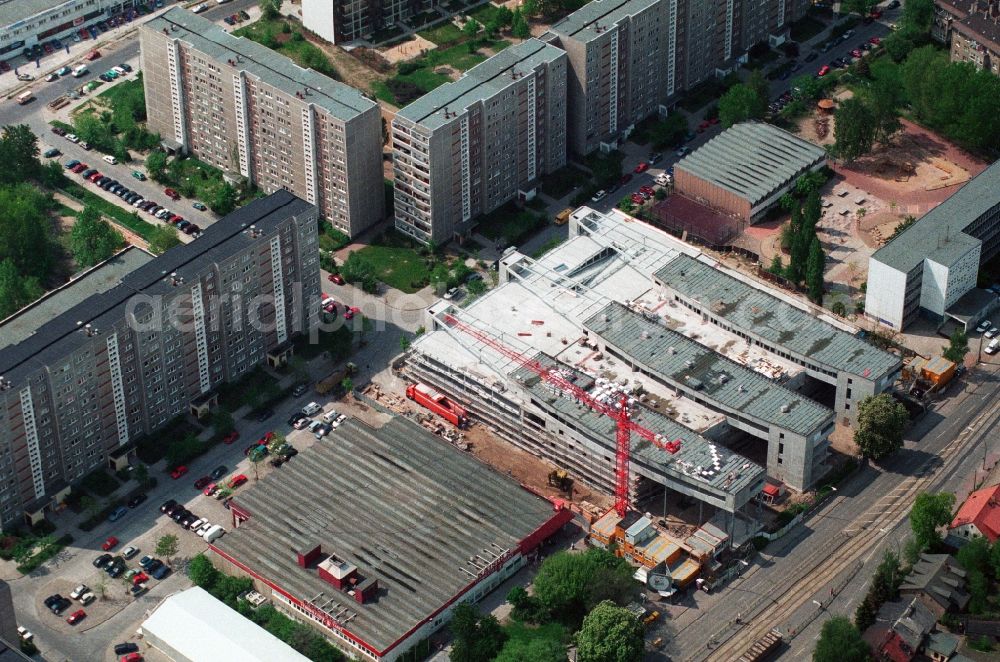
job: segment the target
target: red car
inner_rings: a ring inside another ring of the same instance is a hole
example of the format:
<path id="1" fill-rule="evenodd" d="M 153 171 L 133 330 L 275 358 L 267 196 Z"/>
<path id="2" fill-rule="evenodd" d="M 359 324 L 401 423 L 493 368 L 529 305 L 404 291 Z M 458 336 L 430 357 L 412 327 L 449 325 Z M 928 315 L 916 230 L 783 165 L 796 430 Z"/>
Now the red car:
<path id="1" fill-rule="evenodd" d="M 75 625 L 86 617 L 86 613 L 83 609 L 79 609 L 71 614 L 66 620 L 71 625 Z"/>
<path id="2" fill-rule="evenodd" d="M 878 36 L 874 36 L 869 39 L 869 43 L 873 45 L 879 45 L 881 40 Z"/>
<path id="3" fill-rule="evenodd" d="M 337 311 L 336 306 L 336 301 L 332 301 L 323 306 L 323 310 L 327 313 L 335 315 Z"/>
<path id="4" fill-rule="evenodd" d="M 633 193 L 630 198 L 633 204 L 637 205 L 641 205 L 646 201 L 641 195 L 637 193 Z"/>
<path id="5" fill-rule="evenodd" d="M 120 662 L 143 662 L 143 658 L 141 654 L 137 652 L 132 652 L 120 658 Z"/>
<path id="6" fill-rule="evenodd" d="M 132 582 L 133 586 L 143 583 L 149 580 L 149 576 L 144 572 L 140 572 L 132 577 Z"/>
<path id="7" fill-rule="evenodd" d="M 258 444 L 262 445 L 266 445 L 272 441 L 274 437 L 274 431 L 269 431 L 262 436 L 258 441 Z"/>
<path id="8" fill-rule="evenodd" d="M 819 70 L 817 76 L 822 77 L 828 74 L 831 68 L 827 65 L 823 65 Z"/>
<path id="9" fill-rule="evenodd" d="M 181 195 L 174 190 L 170 188 L 164 189 L 164 194 L 170 198 L 176 200 L 180 199 Z"/>
<path id="10" fill-rule="evenodd" d="M 61 127 L 55 126 L 51 128 L 52 133 L 59 136 L 65 136 L 67 133 L 67 131 Z"/>
<path id="11" fill-rule="evenodd" d="M 212 496 L 217 490 L 219 486 L 215 483 L 211 483 L 204 488 L 203 494 L 207 496 Z"/>
<path id="12" fill-rule="evenodd" d="M 633 176 L 631 173 L 627 173 L 623 175 L 622 176 L 620 180 L 620 185 L 623 186 L 627 184 L 632 180 Z"/>
<path id="13" fill-rule="evenodd" d="M 106 540 L 102 545 L 102 550 L 109 551 L 115 547 L 119 544 L 119 540 L 114 536 L 109 536 Z"/>
<path id="14" fill-rule="evenodd" d="M 881 18 L 882 17 L 882 13 L 881 11 L 876 9 L 870 12 L 870 16 L 871 18 L 876 20 Z"/>
<path id="15" fill-rule="evenodd" d="M 653 196 L 655 193 L 654 189 L 648 185 L 644 185 L 639 188 L 640 192 L 650 196 Z"/>
<path id="16" fill-rule="evenodd" d="M 640 174 L 648 170 L 649 166 L 648 162 L 640 162 L 634 169 L 634 173 Z"/>
<path id="17" fill-rule="evenodd" d="M 185 465 L 181 465 L 172 470 L 170 474 L 173 479 L 178 479 L 187 473 L 189 469 Z"/>
<path id="18" fill-rule="evenodd" d="M 861 58 L 862 54 L 861 50 L 857 49 L 853 49 L 850 53 L 852 57 L 857 58 Z"/>
<path id="19" fill-rule="evenodd" d="M 224 444 L 228 445 L 234 443 L 239 437 L 239 433 L 235 430 L 224 436 L 222 440 Z"/>
<path id="20" fill-rule="evenodd" d="M 96 172 L 87 178 L 89 181 L 94 182 L 98 179 L 104 175 L 100 172 Z"/>
<path id="21" fill-rule="evenodd" d="M 211 478 L 207 476 L 203 476 L 198 479 L 194 482 L 194 488 L 199 491 L 203 489 L 207 485 L 211 482 Z"/>
<path id="22" fill-rule="evenodd" d="M 88 165 L 83 163 L 79 163 L 70 170 L 74 173 L 78 174 L 84 170 L 88 169 Z"/>
<path id="23" fill-rule="evenodd" d="M 710 117 L 708 121 L 710 125 L 715 125 L 719 123 L 721 119 L 717 116 L 711 118 Z"/>
<path id="24" fill-rule="evenodd" d="M 338 285 L 344 285 L 346 281 L 344 279 L 340 274 L 331 274 L 328 278 L 330 281 Z"/>
<path id="25" fill-rule="evenodd" d="M 95 49 L 89 52 L 85 57 L 86 60 L 91 61 L 95 60 L 101 57 L 100 51 Z"/>
<path id="26" fill-rule="evenodd" d="M 228 484 L 228 487 L 231 489 L 237 488 L 248 481 L 248 478 L 243 474 L 239 474 L 231 479 Z"/>
<path id="27" fill-rule="evenodd" d="M 353 318 L 355 314 L 360 312 L 360 308 L 351 306 L 352 307 L 346 307 L 344 315 L 344 319 L 349 320 Z"/>

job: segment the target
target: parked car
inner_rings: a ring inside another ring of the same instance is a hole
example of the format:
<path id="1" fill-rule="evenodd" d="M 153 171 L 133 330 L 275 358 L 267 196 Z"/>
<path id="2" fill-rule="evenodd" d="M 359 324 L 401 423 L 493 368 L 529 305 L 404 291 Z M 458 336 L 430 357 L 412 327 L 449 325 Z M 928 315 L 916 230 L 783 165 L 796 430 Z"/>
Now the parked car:
<path id="1" fill-rule="evenodd" d="M 220 465 L 214 469 L 210 474 L 212 478 L 217 480 L 227 473 L 228 470 L 226 466 Z"/>
<path id="2" fill-rule="evenodd" d="M 109 551 L 115 547 L 119 544 L 119 540 L 114 536 L 109 536 L 104 542 L 101 547 L 105 551 Z"/>
<path id="3" fill-rule="evenodd" d="M 634 173 L 640 174 L 648 170 L 649 166 L 648 162 L 643 161 L 638 164 L 634 169 Z"/>
<path id="4" fill-rule="evenodd" d="M 168 510 L 177 505 L 177 501 L 173 499 L 169 499 L 160 506 L 160 513 L 166 513 Z"/>
<path id="5" fill-rule="evenodd" d="M 137 644 L 130 642 L 120 643 L 115 645 L 113 650 L 114 650 L 115 655 L 123 655 L 134 652 L 138 652 L 139 648 Z"/>
<path id="6" fill-rule="evenodd" d="M 34 635 L 28 630 L 22 626 L 18 626 L 17 630 L 19 636 L 21 640 L 26 642 L 32 640 Z"/>
<path id="7" fill-rule="evenodd" d="M 140 567 L 144 569 L 148 572 L 149 570 L 149 566 L 158 560 L 154 557 L 146 555 L 142 557 L 139 562 Z"/>
<path id="8" fill-rule="evenodd" d="M 631 173 L 626 173 L 621 176 L 620 182 L 620 186 L 624 186 L 632 180 L 633 176 Z"/>
<path id="9" fill-rule="evenodd" d="M 207 206 L 202 203 L 197 201 L 192 203 L 192 207 L 200 211 L 204 211 L 207 210 Z"/>
<path id="10" fill-rule="evenodd" d="M 205 521 L 195 532 L 197 536 L 201 537 L 205 536 L 203 535 L 214 526 L 211 522 Z"/>
<path id="11" fill-rule="evenodd" d="M 683 157 L 687 155 L 691 151 L 690 148 L 689 148 L 685 146 L 680 147 L 674 154 L 678 157 Z"/>
<path id="12" fill-rule="evenodd" d="M 43 158 L 53 158 L 61 155 L 61 151 L 56 148 L 50 148 L 43 153 Z"/>
<path id="13" fill-rule="evenodd" d="M 161 580 L 165 578 L 171 571 L 170 567 L 166 565 L 161 563 L 157 568 L 149 573 L 153 578 L 157 580 Z"/>
<path id="14" fill-rule="evenodd" d="M 310 402 L 301 409 L 302 414 L 305 416 L 312 416 L 321 411 L 322 407 L 318 403 L 314 402 Z"/>
<path id="15" fill-rule="evenodd" d="M 194 488 L 199 491 L 203 489 L 211 480 L 210 476 L 203 476 L 199 478 L 194 482 Z"/>
<path id="16" fill-rule="evenodd" d="M 111 554 L 102 554 L 93 561 L 92 565 L 96 568 L 103 568 L 109 564 L 113 558 Z"/>
<path id="17" fill-rule="evenodd" d="M 226 486 L 230 489 L 234 489 L 246 483 L 248 479 L 245 474 L 240 474 L 230 479 Z"/>
<path id="18" fill-rule="evenodd" d="M 139 548 L 132 546 L 127 546 L 121 553 L 122 557 L 128 560 L 133 559 L 139 552 Z"/>
<path id="19" fill-rule="evenodd" d="M 338 285 L 344 285 L 345 281 L 343 277 L 339 274 L 330 274 L 327 279 Z"/>
<path id="20" fill-rule="evenodd" d="M 127 508 L 123 506 L 119 506 L 109 514 L 108 519 L 109 522 L 114 522 L 120 519 L 125 516 L 128 512 Z"/>
<path id="21" fill-rule="evenodd" d="M 134 508 L 141 504 L 147 499 L 147 495 L 144 493 L 139 493 L 130 498 L 126 505 L 130 508 Z"/>
<path id="22" fill-rule="evenodd" d="M 78 600 L 81 596 L 91 591 L 85 584 L 81 584 L 76 587 L 69 595 L 70 598 L 74 600 Z"/>
<path id="23" fill-rule="evenodd" d="M 1000 328 L 994 326 L 989 329 L 984 335 L 988 338 L 994 338 L 1000 334 Z"/>
<path id="24" fill-rule="evenodd" d="M 134 170 L 131 174 L 133 178 L 134 178 L 140 181 L 144 181 L 147 179 L 145 174 L 140 171 L 136 170 Z"/>
<path id="25" fill-rule="evenodd" d="M 293 389 L 292 393 L 294 397 L 299 397 L 307 392 L 308 388 L 307 384 L 297 384 Z"/>
<path id="26" fill-rule="evenodd" d="M 164 194 L 168 197 L 172 199 L 177 200 L 182 196 L 174 190 L 170 188 L 164 188 Z"/>
<path id="27" fill-rule="evenodd" d="M 228 445 L 234 443 L 239 437 L 239 433 L 234 430 L 225 435 L 222 439 L 223 443 Z"/>
<path id="28" fill-rule="evenodd" d="M 86 617 L 86 613 L 83 609 L 79 609 L 71 614 L 66 620 L 70 625 L 74 625 L 80 622 Z"/>
<path id="29" fill-rule="evenodd" d="M 170 473 L 171 477 L 176 480 L 180 478 L 188 472 L 188 469 L 184 464 L 173 469 Z"/>
<path id="30" fill-rule="evenodd" d="M 606 197 L 607 193 L 605 190 L 599 190 L 591 199 L 591 201 L 596 203 L 601 201 Z"/>
<path id="31" fill-rule="evenodd" d="M 828 65 L 823 65 L 819 70 L 817 74 L 820 77 L 826 76 L 832 68 Z"/>

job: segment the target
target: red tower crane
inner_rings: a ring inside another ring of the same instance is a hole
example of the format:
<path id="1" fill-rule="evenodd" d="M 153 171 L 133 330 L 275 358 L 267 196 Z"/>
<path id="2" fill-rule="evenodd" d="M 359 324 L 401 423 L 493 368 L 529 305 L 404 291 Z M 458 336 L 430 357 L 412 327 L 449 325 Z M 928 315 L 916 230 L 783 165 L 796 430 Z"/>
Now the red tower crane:
<path id="1" fill-rule="evenodd" d="M 610 404 L 599 401 L 582 388 L 572 382 L 561 373 L 558 367 L 545 365 L 536 359 L 530 358 L 486 333 L 460 320 L 451 314 L 445 313 L 442 317 L 445 324 L 475 338 L 497 352 L 536 374 L 545 382 L 595 411 L 616 420 L 615 504 L 615 509 L 620 517 L 624 517 L 629 508 L 628 481 L 630 473 L 630 440 L 633 432 L 669 453 L 674 454 L 680 450 L 681 440 L 665 441 L 660 436 L 631 420 L 627 394 L 622 393 L 620 401 Z"/>

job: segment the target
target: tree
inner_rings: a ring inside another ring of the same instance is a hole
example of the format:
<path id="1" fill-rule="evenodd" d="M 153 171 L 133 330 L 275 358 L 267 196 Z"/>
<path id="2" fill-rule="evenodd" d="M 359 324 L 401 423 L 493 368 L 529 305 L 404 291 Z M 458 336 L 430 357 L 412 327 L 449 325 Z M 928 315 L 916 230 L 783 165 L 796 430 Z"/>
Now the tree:
<path id="1" fill-rule="evenodd" d="M 776 254 L 772 258 L 771 262 L 767 270 L 771 273 L 778 276 L 784 276 L 784 267 L 780 255 Z"/>
<path id="2" fill-rule="evenodd" d="M 230 213 L 235 209 L 239 199 L 239 193 L 232 185 L 224 181 L 221 185 L 213 189 L 207 197 L 206 204 L 216 213 L 222 215 L 226 215 Z"/>
<path id="3" fill-rule="evenodd" d="M 5 259 L 0 262 L 0 318 L 4 318 L 40 297 L 44 293 L 36 278 L 24 278 L 19 272 L 12 259 Z"/>
<path id="4" fill-rule="evenodd" d="M 537 0 L 523 0 L 520 8 L 523 13 L 523 16 L 528 17 L 534 16 L 538 14 L 539 8 Z M 511 12 L 510 18 L 507 24 L 512 24 L 514 17 L 513 12 Z"/>
<path id="5" fill-rule="evenodd" d="M 832 303 L 831 308 L 831 312 L 843 318 L 846 314 L 846 306 L 843 302 L 838 300 Z"/>
<path id="6" fill-rule="evenodd" d="M 643 658 L 643 631 L 642 624 L 632 613 L 608 600 L 600 603 L 586 616 L 577 638 L 578 648 L 578 661 L 583 662 L 640 662 Z"/>
<path id="7" fill-rule="evenodd" d="M 155 552 L 158 556 L 171 557 L 177 554 L 178 548 L 178 536 L 171 534 L 167 534 L 158 539 L 156 546 Z"/>
<path id="8" fill-rule="evenodd" d="M 874 80 L 868 89 L 867 101 L 873 117 L 875 126 L 874 140 L 882 144 L 887 144 L 891 138 L 902 126 L 899 120 L 900 113 L 899 109 L 904 103 L 902 83 L 896 78 L 880 76 Z"/>
<path id="9" fill-rule="evenodd" d="M 842 102 L 834 114 L 834 131 L 835 141 L 834 150 L 836 154 L 847 161 L 852 161 L 860 156 L 869 152 L 873 145 L 876 133 L 876 119 L 872 111 L 864 101 L 856 96 Z"/>
<path id="10" fill-rule="evenodd" d="M 826 182 L 827 176 L 821 171 L 811 171 L 804 174 L 797 179 L 795 183 L 795 190 L 796 194 L 807 198 L 807 203 L 810 195 L 816 193 L 818 198 L 818 192 Z"/>
<path id="11" fill-rule="evenodd" d="M 92 497 L 88 495 L 83 495 L 80 500 L 80 506 L 84 513 L 89 517 L 95 516 L 100 509 L 98 502 Z"/>
<path id="12" fill-rule="evenodd" d="M 679 144 L 683 139 L 689 130 L 688 120 L 684 113 L 678 112 L 669 115 L 664 120 L 656 122 L 653 126 L 650 132 L 650 139 L 652 144 L 655 149 L 660 149 Z"/>
<path id="13" fill-rule="evenodd" d="M 516 586 L 507 593 L 506 599 L 512 606 L 511 616 L 516 620 L 528 622 L 539 622 L 544 616 L 540 605 L 537 599 L 532 596 L 521 586 Z"/>
<path id="14" fill-rule="evenodd" d="M 164 253 L 165 251 L 178 245 L 181 243 L 176 230 L 172 227 L 164 225 L 157 225 L 152 228 L 148 239 L 150 251 L 157 255 Z"/>
<path id="15" fill-rule="evenodd" d="M 941 493 L 922 493 L 917 496 L 911 509 L 909 517 L 915 540 L 921 551 L 932 550 L 940 544 L 941 537 L 937 529 L 950 523 L 955 499 L 954 493 Z"/>
<path id="16" fill-rule="evenodd" d="M 822 304 L 824 285 L 824 272 L 825 256 L 818 237 L 814 236 L 810 244 L 808 260 L 806 266 L 806 275 L 805 279 L 809 298 L 816 304 Z"/>
<path id="17" fill-rule="evenodd" d="M 226 435 L 235 429 L 235 422 L 231 413 L 225 409 L 219 408 L 211 415 L 211 422 L 214 433 L 218 436 Z"/>
<path id="18" fill-rule="evenodd" d="M 535 578 L 534 585 L 534 595 L 540 605 L 548 614 L 564 622 L 574 624 L 579 623 L 590 608 L 605 597 L 618 597 L 628 594 L 628 588 L 635 588 L 631 570 L 627 562 L 604 550 L 593 548 L 582 554 L 571 554 L 567 552 L 557 552 L 546 559 Z"/>
<path id="19" fill-rule="evenodd" d="M 141 485 L 145 485 L 149 479 L 149 472 L 148 467 L 145 463 L 141 463 L 135 466 L 134 479 Z"/>
<path id="20" fill-rule="evenodd" d="M 480 280 L 474 280 L 468 283 L 467 287 L 468 293 L 472 296 L 478 296 L 482 294 L 486 291 L 487 287 L 483 280 L 479 279 Z"/>
<path id="21" fill-rule="evenodd" d="M 903 444 L 903 433 L 909 416 L 904 406 L 887 393 L 865 397 L 858 404 L 858 415 L 854 438 L 863 457 L 878 460 L 898 450 Z"/>
<path id="22" fill-rule="evenodd" d="M 842 0 L 840 11 L 845 14 L 850 13 L 856 13 L 862 16 L 868 16 L 877 4 L 877 0 Z"/>
<path id="23" fill-rule="evenodd" d="M 982 613 L 989 610 L 989 583 L 988 574 L 992 572 L 991 563 L 991 548 L 987 538 L 977 537 L 969 541 L 958 550 L 957 557 L 958 562 L 967 571 L 969 591 L 971 597 L 968 608 L 971 613 Z"/>
<path id="24" fill-rule="evenodd" d="M 627 213 L 631 213 L 635 208 L 635 206 L 631 199 L 630 195 L 624 195 L 620 200 L 617 206 L 621 210 Z"/>
<path id="25" fill-rule="evenodd" d="M 881 43 L 882 46 L 893 61 L 898 63 L 905 60 L 915 46 L 914 42 L 906 36 L 897 31 L 887 36 Z"/>
<path id="26" fill-rule="evenodd" d="M 163 152 L 158 150 L 150 153 L 146 158 L 145 164 L 150 176 L 154 181 L 163 182 L 167 166 L 167 155 Z"/>
<path id="27" fill-rule="evenodd" d="M 187 571 L 188 575 L 194 584 L 210 592 L 211 592 L 218 580 L 220 573 L 212 564 L 210 560 L 203 554 L 198 554 L 192 558 L 187 567 Z"/>
<path id="28" fill-rule="evenodd" d="M 69 244 L 70 249 L 78 266 L 82 268 L 90 267 L 111 257 L 124 243 L 124 239 L 121 234 L 102 218 L 97 210 L 90 206 L 86 206 L 78 215 L 70 233 Z"/>
<path id="29" fill-rule="evenodd" d="M 518 7 L 513 13 L 511 32 L 512 36 L 518 39 L 526 39 L 530 37 L 530 29 L 524 15 Z"/>
<path id="30" fill-rule="evenodd" d="M 341 382 L 341 386 L 343 390 L 347 393 L 351 393 L 354 389 L 354 385 L 353 380 L 349 377 L 345 377 Z"/>
<path id="31" fill-rule="evenodd" d="M 793 97 L 800 100 L 807 101 L 817 100 L 823 92 L 823 79 L 816 78 L 808 74 L 804 74 L 792 80 L 792 87 Z"/>
<path id="32" fill-rule="evenodd" d="M 935 13 L 935 5 L 934 0 L 907 0 L 904 4 L 902 12 L 901 23 L 901 28 L 919 35 L 926 37 L 929 35 Z"/>
<path id="33" fill-rule="evenodd" d="M 0 163 L 4 164 L 0 172 L 0 184 L 10 184 L 23 182 L 37 175 L 40 169 L 39 154 L 37 138 L 28 125 L 24 124 L 5 126 L 0 137 Z"/>
<path id="34" fill-rule="evenodd" d="M 450 626 L 454 637 L 454 643 L 450 658 L 453 662 L 479 662 L 493 659 L 498 655 L 507 637 L 493 615 L 481 615 L 477 607 L 464 602 L 455 608 Z"/>
<path id="35" fill-rule="evenodd" d="M 868 644 L 862 639 L 860 631 L 845 616 L 835 616 L 824 623 L 813 654 L 813 662 L 868 662 L 871 658 L 870 650 Z"/>
<path id="36" fill-rule="evenodd" d="M 750 86 L 743 84 L 737 84 L 730 88 L 719 100 L 719 118 L 724 127 L 728 128 L 737 123 L 763 117 L 763 112 L 760 111 L 760 98 Z"/>
<path id="37" fill-rule="evenodd" d="M 51 196 L 32 185 L 22 183 L 14 185 L 0 187 L 0 261 L 11 258 L 19 274 L 41 280 L 47 278 L 52 261 L 52 254 L 49 230 L 51 224 L 46 212 L 53 205 Z M 5 163 L 4 168 L 11 167 Z"/>
<path id="38" fill-rule="evenodd" d="M 962 363 L 966 355 L 969 351 L 968 338 L 966 332 L 960 328 L 956 328 L 949 338 L 949 346 L 945 348 L 942 354 L 944 358 L 955 363 Z"/>
<path id="39" fill-rule="evenodd" d="M 566 648 L 558 642 L 550 639 L 523 639 L 509 640 L 493 662 L 566 662 L 567 658 Z"/>
<path id="40" fill-rule="evenodd" d="M 474 19 L 470 19 L 463 25 L 462 31 L 466 38 L 473 41 L 480 30 L 482 26 Z"/>
<path id="41" fill-rule="evenodd" d="M 280 16 L 281 0 L 259 0 L 259 6 L 261 10 L 262 16 L 265 20 L 274 20 Z"/>
<path id="42" fill-rule="evenodd" d="M 500 27 L 510 26 L 513 19 L 513 11 L 505 5 L 500 5 L 495 13 L 495 19 Z M 528 10 L 528 3 L 534 0 L 527 0 L 521 5 L 522 15 L 525 16 L 531 16 L 531 14 Z"/>
<path id="43" fill-rule="evenodd" d="M 754 109 L 754 117 L 760 119 L 766 115 L 768 108 L 768 101 L 770 97 L 770 84 L 761 69 L 754 69 L 751 74 L 746 84 L 754 93 L 758 105 Z"/>

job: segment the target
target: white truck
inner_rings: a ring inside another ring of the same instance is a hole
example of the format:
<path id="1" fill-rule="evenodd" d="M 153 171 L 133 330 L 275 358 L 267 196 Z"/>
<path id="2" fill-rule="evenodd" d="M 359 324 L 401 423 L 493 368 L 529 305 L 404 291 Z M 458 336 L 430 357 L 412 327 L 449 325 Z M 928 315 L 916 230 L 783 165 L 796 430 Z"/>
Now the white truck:
<path id="1" fill-rule="evenodd" d="M 203 537 L 206 543 L 211 543 L 222 536 L 225 532 L 224 528 L 220 525 L 215 525 L 206 532 Z"/>

